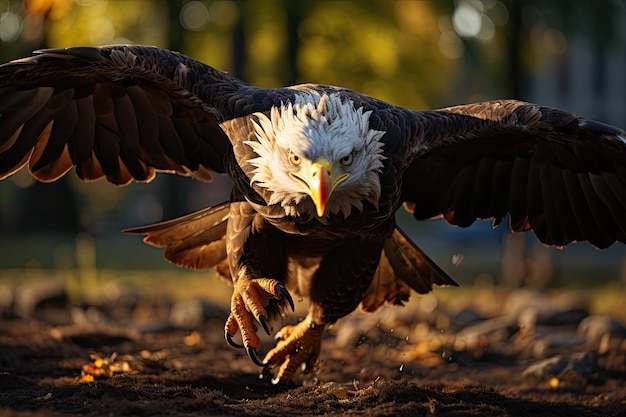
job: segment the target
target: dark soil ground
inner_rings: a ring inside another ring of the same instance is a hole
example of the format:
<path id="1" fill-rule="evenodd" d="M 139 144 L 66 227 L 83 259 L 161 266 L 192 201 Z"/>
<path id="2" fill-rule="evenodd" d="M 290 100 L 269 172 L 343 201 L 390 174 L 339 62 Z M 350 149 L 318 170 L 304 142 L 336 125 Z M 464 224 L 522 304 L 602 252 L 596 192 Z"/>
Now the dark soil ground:
<path id="1" fill-rule="evenodd" d="M 589 313 L 583 297 L 553 297 L 531 292 L 500 292 L 488 288 L 489 296 L 472 294 L 464 307 L 451 308 L 433 298 L 420 299 L 407 308 L 388 307 L 373 315 L 358 312 L 340 321 L 327 332 L 317 372 L 297 378 L 293 387 L 274 386 L 241 351 L 228 347 L 222 337 L 226 309 L 206 302 L 186 301 L 184 305 L 152 300 L 148 308 L 136 300 L 129 304 L 121 301 L 112 305 L 67 305 L 66 300 L 51 307 L 42 302 L 27 312 L 6 306 L 0 321 L 0 416 L 80 415 L 84 416 L 255 415 L 466 416 L 626 416 L 626 345 L 621 321 Z M 500 307 L 489 310 L 471 307 L 483 297 Z M 172 319 L 172 311 L 186 311 L 187 317 Z M 272 345 L 272 338 L 265 338 L 261 356 Z M 285 321 L 298 320 L 298 312 Z"/>

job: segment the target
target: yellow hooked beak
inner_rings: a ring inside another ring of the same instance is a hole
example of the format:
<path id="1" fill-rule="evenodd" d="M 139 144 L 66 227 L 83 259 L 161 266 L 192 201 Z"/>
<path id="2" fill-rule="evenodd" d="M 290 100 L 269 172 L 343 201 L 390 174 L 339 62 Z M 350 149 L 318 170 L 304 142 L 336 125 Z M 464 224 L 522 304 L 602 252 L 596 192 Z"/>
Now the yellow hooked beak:
<path id="1" fill-rule="evenodd" d="M 301 175 L 291 172 L 290 176 L 307 187 L 311 197 L 315 205 L 318 218 L 324 215 L 327 204 L 331 194 L 337 185 L 347 179 L 350 174 L 345 173 L 336 178 L 333 178 L 332 169 L 332 164 L 325 158 L 320 158 L 312 163 L 308 175 Z"/>
<path id="2" fill-rule="evenodd" d="M 334 187 L 332 180 L 332 166 L 328 160 L 324 158 L 320 158 L 312 164 L 310 181 L 307 182 L 309 187 L 312 199 L 316 207 L 317 215 L 321 218 L 324 214 L 327 202 Z"/>

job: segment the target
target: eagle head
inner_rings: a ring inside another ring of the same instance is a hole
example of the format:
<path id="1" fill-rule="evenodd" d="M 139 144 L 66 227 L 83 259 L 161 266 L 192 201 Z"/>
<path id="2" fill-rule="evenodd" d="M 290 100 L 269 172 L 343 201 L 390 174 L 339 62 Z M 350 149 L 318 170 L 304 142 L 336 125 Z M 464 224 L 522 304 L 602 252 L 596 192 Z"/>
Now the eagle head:
<path id="1" fill-rule="evenodd" d="M 379 174 L 383 166 L 383 143 L 381 139 L 385 132 L 369 129 L 369 119 L 371 112 L 355 107 L 353 102 L 337 95 L 321 94 L 313 90 L 297 94 L 294 101 L 270 108 L 269 116 L 263 113 L 255 113 L 252 120 L 256 139 L 246 142 L 258 156 L 247 161 L 254 167 L 250 182 L 271 191 L 269 205 L 280 204 L 287 214 L 295 217 L 315 213 L 319 219 L 324 219 L 330 214 L 342 213 L 346 218 L 353 209 L 362 210 L 364 200 L 377 206 L 381 190 Z"/>

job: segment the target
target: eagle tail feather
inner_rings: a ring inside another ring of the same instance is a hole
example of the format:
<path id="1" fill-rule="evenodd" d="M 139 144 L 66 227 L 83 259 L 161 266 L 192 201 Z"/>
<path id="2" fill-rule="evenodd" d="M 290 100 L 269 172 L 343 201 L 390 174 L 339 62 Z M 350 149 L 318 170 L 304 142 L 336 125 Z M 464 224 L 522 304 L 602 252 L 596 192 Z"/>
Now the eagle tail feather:
<path id="1" fill-rule="evenodd" d="M 430 292 L 434 285 L 445 286 L 459 286 L 456 282 L 435 263 L 396 226 L 392 235 L 385 241 L 379 264 L 370 285 L 365 293 L 361 302 L 361 308 L 367 312 L 374 312 L 386 302 L 397 305 L 401 305 L 409 299 L 410 289 L 422 294 Z"/>
<path id="2" fill-rule="evenodd" d="M 380 255 L 380 261 L 371 283 L 363 297 L 361 303 L 361 308 L 367 312 L 374 312 L 384 305 L 385 301 L 395 305 L 401 305 L 409 299 L 411 289 L 407 283 L 397 277 L 384 251 Z"/>
<path id="3" fill-rule="evenodd" d="M 150 225 L 122 230 L 126 234 L 145 234 L 144 243 L 164 249 L 164 258 L 175 265 L 193 269 L 202 270 L 217 266 L 218 275 L 230 280 L 230 275 L 224 266 L 224 262 L 227 257 L 225 241 L 225 237 L 229 211 L 229 203 L 225 202 L 213 207 L 209 207 L 178 218 Z"/>
<path id="4" fill-rule="evenodd" d="M 397 225 L 391 237 L 386 240 L 384 244 L 384 251 L 392 267 L 395 274 L 417 292 L 423 294 L 430 292 L 434 285 L 445 286 L 459 286 L 456 282 L 433 261 L 414 243 L 409 238 Z"/>

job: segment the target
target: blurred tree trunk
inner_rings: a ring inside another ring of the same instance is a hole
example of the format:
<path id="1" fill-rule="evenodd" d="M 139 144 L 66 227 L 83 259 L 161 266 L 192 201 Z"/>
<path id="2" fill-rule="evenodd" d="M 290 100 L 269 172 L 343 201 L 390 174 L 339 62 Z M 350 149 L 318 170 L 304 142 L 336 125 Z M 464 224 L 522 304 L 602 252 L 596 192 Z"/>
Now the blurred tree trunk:
<path id="1" fill-rule="evenodd" d="M 527 273 L 525 261 L 527 253 L 526 242 L 526 237 L 524 234 L 514 233 L 506 231 L 503 237 L 503 248 L 501 264 L 501 285 L 507 288 L 513 289 L 522 287 L 526 279 Z"/>
<path id="2" fill-rule="evenodd" d="M 245 81 L 246 51 L 245 53 L 246 38 L 244 20 L 246 5 L 243 0 L 238 0 L 236 3 L 238 11 L 238 18 L 233 29 L 232 42 L 231 73 L 236 77 Z"/>
<path id="3" fill-rule="evenodd" d="M 299 82 L 298 59 L 300 40 L 298 31 L 301 23 L 309 12 L 308 7 L 309 3 L 284 0 L 283 3 L 287 16 L 286 39 L 286 59 L 287 65 L 284 74 L 284 79 L 285 85 L 293 85 Z"/>
<path id="4" fill-rule="evenodd" d="M 522 60 L 523 27 L 522 22 L 522 14 L 523 0 L 510 0 L 508 7 L 509 17 L 507 54 L 506 58 L 507 66 L 507 92 L 510 97 L 518 99 L 522 99 L 524 94 L 524 74 Z"/>
<path id="5" fill-rule="evenodd" d="M 185 196 L 189 189 L 187 182 L 182 178 L 176 175 L 157 175 L 158 183 L 162 185 L 162 198 L 159 198 L 163 211 L 163 219 L 170 219 L 186 214 Z M 176 51 L 182 51 L 184 44 L 184 35 L 182 26 L 179 21 L 181 8 L 184 2 L 180 1 L 170 1 L 165 3 L 168 10 L 169 23 L 168 28 L 169 32 L 167 37 L 168 43 L 167 48 Z"/>

